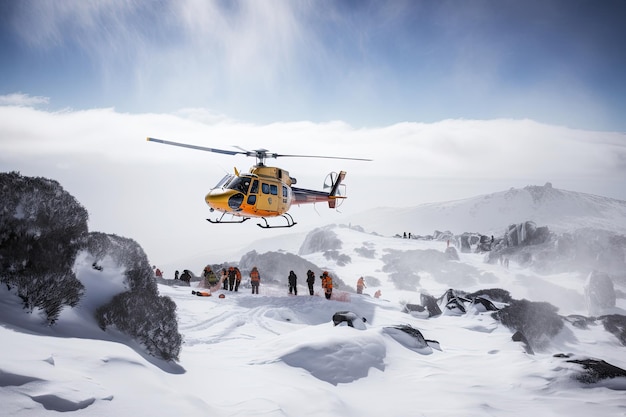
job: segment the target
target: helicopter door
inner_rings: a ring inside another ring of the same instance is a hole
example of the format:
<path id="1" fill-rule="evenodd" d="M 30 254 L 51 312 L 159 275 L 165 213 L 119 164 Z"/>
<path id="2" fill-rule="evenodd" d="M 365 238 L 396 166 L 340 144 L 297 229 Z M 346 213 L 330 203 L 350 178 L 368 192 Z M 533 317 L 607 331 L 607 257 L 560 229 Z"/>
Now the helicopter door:
<path id="1" fill-rule="evenodd" d="M 247 204 L 254 206 L 255 205 L 257 201 L 257 197 L 259 181 L 258 180 L 254 180 L 250 189 L 250 192 L 247 199 Z"/>
<path id="2" fill-rule="evenodd" d="M 270 184 L 262 182 L 261 185 L 261 193 L 257 201 L 257 209 L 262 210 L 278 212 L 279 197 L 278 192 L 278 186 L 275 184 Z"/>

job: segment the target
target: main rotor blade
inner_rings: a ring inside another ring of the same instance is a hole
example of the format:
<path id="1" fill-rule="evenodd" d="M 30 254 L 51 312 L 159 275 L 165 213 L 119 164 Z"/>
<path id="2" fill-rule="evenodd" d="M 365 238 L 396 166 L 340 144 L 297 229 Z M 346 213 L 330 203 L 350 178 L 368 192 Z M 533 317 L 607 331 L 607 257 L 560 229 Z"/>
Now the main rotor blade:
<path id="1" fill-rule="evenodd" d="M 323 156 L 305 155 L 301 155 L 279 154 L 275 154 L 275 158 L 282 157 L 292 157 L 313 158 L 335 159 L 346 160 L 367 161 L 374 161 L 371 159 L 359 158 L 345 157 Z"/>
<path id="2" fill-rule="evenodd" d="M 198 150 L 231 155 L 243 154 L 246 155 L 246 152 L 232 151 L 213 148 L 199 146 L 188 144 L 181 143 L 159 139 L 148 137 L 147 140 L 148 141 L 164 144 L 188 148 Z"/>
<path id="3" fill-rule="evenodd" d="M 306 155 L 284 154 L 272 153 L 265 149 L 261 149 L 250 151 L 244 149 L 236 145 L 235 147 L 242 150 L 240 151 L 234 151 L 205 147 L 159 139 L 148 137 L 147 141 L 193 149 L 229 155 L 239 155 L 237 154 L 256 157 L 262 162 L 267 158 L 290 157 L 313 158 L 348 160 L 365 161 L 372 161 L 372 159 L 344 157 L 324 156 Z"/>

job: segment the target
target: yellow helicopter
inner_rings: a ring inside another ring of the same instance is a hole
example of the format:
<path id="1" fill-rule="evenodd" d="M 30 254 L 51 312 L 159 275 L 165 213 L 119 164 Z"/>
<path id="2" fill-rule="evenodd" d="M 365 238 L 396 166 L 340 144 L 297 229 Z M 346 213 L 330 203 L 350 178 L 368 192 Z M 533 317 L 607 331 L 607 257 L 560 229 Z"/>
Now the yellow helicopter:
<path id="1" fill-rule="evenodd" d="M 220 217 L 206 220 L 214 224 L 229 223 L 241 223 L 253 217 L 262 219 L 265 224 L 257 223 L 261 228 L 293 227 L 296 223 L 288 211 L 293 204 L 297 205 L 322 202 L 327 202 L 330 208 L 336 208 L 342 200 L 346 198 L 342 182 L 346 175 L 346 171 L 334 172 L 329 173 L 324 183 L 324 189 L 329 191 L 319 191 L 293 187 L 297 180 L 290 176 L 288 171 L 277 167 L 266 166 L 264 161 L 268 158 L 291 157 L 321 158 L 366 161 L 371 161 L 371 159 L 322 156 L 276 154 L 265 149 L 259 149 L 250 151 L 237 147 L 241 151 L 232 151 L 199 146 L 148 137 L 146 141 L 229 155 L 244 155 L 256 158 L 256 164 L 251 168 L 249 173 L 239 173 L 235 167 L 234 174 L 226 174 L 208 193 L 204 198 L 211 212 L 217 211 L 222 213 Z M 288 224 L 271 226 L 266 219 L 279 216 L 284 218 Z M 235 217 L 224 219 L 227 214 Z M 239 220 L 233 220 L 236 216 Z"/>

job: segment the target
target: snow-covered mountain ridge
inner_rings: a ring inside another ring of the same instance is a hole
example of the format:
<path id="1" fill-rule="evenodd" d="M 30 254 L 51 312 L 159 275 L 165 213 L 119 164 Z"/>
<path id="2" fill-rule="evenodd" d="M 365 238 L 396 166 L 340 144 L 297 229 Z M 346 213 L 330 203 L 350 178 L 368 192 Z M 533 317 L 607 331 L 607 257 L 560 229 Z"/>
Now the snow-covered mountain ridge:
<path id="1" fill-rule="evenodd" d="M 467 232 L 478 232 L 486 234 L 501 234 L 508 225 L 532 220 L 539 226 L 548 226 L 552 231 L 559 232 L 587 228 L 607 230 L 622 234 L 626 233 L 626 201 L 618 200 L 600 196 L 554 188 L 549 182 L 543 186 L 527 186 L 464 199 L 445 202 L 423 204 L 418 206 L 405 208 L 392 208 L 388 207 L 374 208 L 349 217 L 348 223 L 362 225 L 366 230 L 388 235 L 406 232 L 422 235 L 430 234 L 435 230 L 448 230 L 456 234 Z"/>

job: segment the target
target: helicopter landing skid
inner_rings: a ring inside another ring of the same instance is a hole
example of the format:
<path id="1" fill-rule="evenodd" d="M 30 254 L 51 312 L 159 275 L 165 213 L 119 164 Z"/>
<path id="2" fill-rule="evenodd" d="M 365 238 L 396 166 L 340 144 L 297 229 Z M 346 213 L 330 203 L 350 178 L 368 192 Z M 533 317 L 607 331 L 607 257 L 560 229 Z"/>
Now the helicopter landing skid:
<path id="1" fill-rule="evenodd" d="M 287 222 L 287 225 L 278 225 L 272 226 L 270 225 L 265 217 L 261 217 L 265 223 L 265 225 L 258 223 L 257 224 L 259 227 L 267 229 L 272 228 L 287 228 L 292 227 L 297 224 L 293 219 L 292 216 L 287 213 L 284 214 L 279 217 L 283 217 Z"/>
<path id="2" fill-rule="evenodd" d="M 243 217 L 239 220 L 223 220 L 225 213 L 219 218 L 214 220 L 212 219 L 207 218 L 206 220 L 213 224 L 220 224 L 225 223 L 223 224 L 241 223 L 245 222 L 245 221 L 250 219 L 250 217 Z"/>

